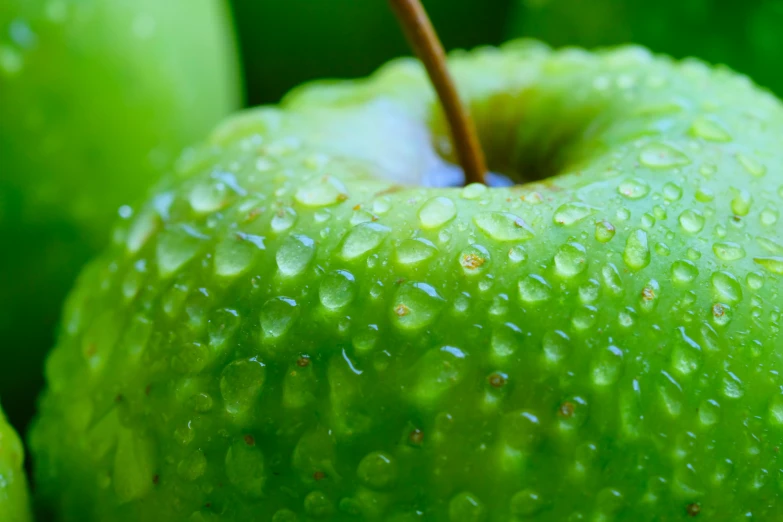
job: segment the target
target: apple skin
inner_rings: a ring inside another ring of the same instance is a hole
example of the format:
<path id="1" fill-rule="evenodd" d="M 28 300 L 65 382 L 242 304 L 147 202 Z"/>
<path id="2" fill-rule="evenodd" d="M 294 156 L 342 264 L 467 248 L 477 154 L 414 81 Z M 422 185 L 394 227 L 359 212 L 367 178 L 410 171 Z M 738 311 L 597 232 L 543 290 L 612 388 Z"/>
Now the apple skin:
<path id="1" fill-rule="evenodd" d="M 524 36 L 542 39 L 553 45 L 604 46 L 632 42 L 675 57 L 697 56 L 714 63 L 724 63 L 736 70 L 749 75 L 759 84 L 772 90 L 779 96 L 783 95 L 783 70 L 768 64 L 778 63 L 783 39 L 779 29 L 783 24 L 783 4 L 761 0 L 737 2 L 730 0 L 668 0 L 652 3 L 641 0 L 562 0 L 546 2 L 514 0 L 508 34 L 512 37 Z"/>
<path id="2" fill-rule="evenodd" d="M 321 78 L 342 78 L 366 76 L 391 58 L 410 54 L 410 49 L 403 37 L 387 0 L 284 0 L 231 0 L 242 51 L 250 104 L 277 103 L 287 91 L 305 81 Z M 424 4 L 446 48 L 469 48 L 482 44 L 499 44 L 511 10 L 511 0 L 426 0 Z"/>
<path id="3" fill-rule="evenodd" d="M 31 522 L 29 494 L 23 463 L 24 459 L 24 450 L 20 438 L 8 423 L 1 408 L 0 411 L 0 513 L 4 522 Z"/>
<path id="4" fill-rule="evenodd" d="M 200 137 L 239 105 L 238 71 L 227 9 L 219 0 L 26 1 L 5 0 L 0 7 L 0 155 L 3 164 L 0 173 L 0 286 L 2 293 L 0 308 L 0 396 L 4 396 L 9 417 L 18 427 L 26 424 L 33 414 L 33 399 L 42 385 L 41 369 L 45 353 L 54 343 L 54 328 L 63 299 L 82 265 L 108 242 L 110 227 L 121 205 L 140 199 L 185 147 Z"/>
<path id="5" fill-rule="evenodd" d="M 64 521 L 414 521 L 684 521 L 699 512 L 705 521 L 780 520 L 783 515 L 779 449 L 783 443 L 783 336 L 783 236 L 782 105 L 744 77 L 691 60 L 679 63 L 632 46 L 593 54 L 576 49 L 555 51 L 528 41 L 451 56 L 452 71 L 475 116 L 491 167 L 530 182 L 509 188 L 422 187 L 447 168 L 448 140 L 432 90 L 416 61 L 395 61 L 366 81 L 317 84 L 296 90 L 280 105 L 241 113 L 220 126 L 202 147 L 188 152 L 136 215 L 119 223 L 112 246 L 84 271 L 66 306 L 61 338 L 46 363 L 47 383 L 30 439 L 42 502 Z"/>

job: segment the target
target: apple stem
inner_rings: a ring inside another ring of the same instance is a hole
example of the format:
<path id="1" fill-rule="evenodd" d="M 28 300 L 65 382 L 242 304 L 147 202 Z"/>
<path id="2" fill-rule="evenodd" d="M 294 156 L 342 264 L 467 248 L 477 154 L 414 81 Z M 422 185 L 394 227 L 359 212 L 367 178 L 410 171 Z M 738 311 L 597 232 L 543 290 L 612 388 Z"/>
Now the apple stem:
<path id="1" fill-rule="evenodd" d="M 486 168 L 484 155 L 478 137 L 475 125 L 468 111 L 462 102 L 457 92 L 456 87 L 448 69 L 444 49 L 420 0 L 388 0 L 395 13 L 412 48 L 425 67 L 439 98 L 450 127 L 458 158 L 465 174 L 465 183 L 485 183 Z"/>

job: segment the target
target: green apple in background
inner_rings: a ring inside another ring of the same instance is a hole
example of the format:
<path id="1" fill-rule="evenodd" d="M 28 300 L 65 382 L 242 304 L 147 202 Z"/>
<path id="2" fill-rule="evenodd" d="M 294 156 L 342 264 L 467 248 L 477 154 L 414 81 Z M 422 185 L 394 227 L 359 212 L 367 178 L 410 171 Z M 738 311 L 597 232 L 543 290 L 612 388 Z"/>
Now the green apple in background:
<path id="1" fill-rule="evenodd" d="M 365 81 L 309 85 L 290 94 L 280 106 L 247 111 L 222 124 L 202 147 L 188 152 L 147 203 L 119 223 L 112 246 L 86 269 L 66 306 L 62 337 L 46 363 L 47 386 L 30 439 L 42 501 L 66 521 L 451 521 L 685 521 L 700 513 L 703 520 L 782 520 L 783 500 L 780 448 L 783 444 L 783 234 L 782 105 L 739 75 L 695 61 L 677 62 L 634 47 L 591 53 L 575 49 L 555 52 L 531 41 L 452 56 L 451 69 L 476 121 L 490 167 L 520 183 L 511 187 L 447 187 L 455 172 L 447 129 L 425 75 L 415 60 L 396 61 Z"/>
<path id="2" fill-rule="evenodd" d="M 220 0 L 4 0 L 0 6 L 0 239 L 0 340 L 0 389 L 10 419 L 20 427 L 31 417 L 34 396 L 40 388 L 43 356 L 54 341 L 53 329 L 64 296 L 84 261 L 108 242 L 109 229 L 121 206 L 138 198 L 183 149 L 240 104 L 237 69 L 226 6 Z"/>
<path id="3" fill-rule="evenodd" d="M 285 92 L 304 81 L 319 78 L 339 78 L 365 76 L 389 59 L 411 53 L 395 24 L 386 0 L 232 0 L 242 53 L 250 104 L 276 103 Z M 501 43 L 513 0 L 424 0 L 425 5 L 447 48 L 468 48 L 483 44 Z"/>
<path id="4" fill-rule="evenodd" d="M 780 51 L 783 46 L 783 2 L 776 0 L 751 0 L 739 2 L 732 0 L 666 0 L 655 2 L 639 0 L 514 0 L 515 6 L 511 17 L 510 36 L 522 36 L 540 38 L 554 45 L 601 46 L 632 42 L 647 46 L 655 51 L 667 53 L 677 57 L 696 56 L 715 63 L 723 63 L 750 76 L 759 84 L 783 96 L 783 68 L 770 65 L 780 63 Z"/>
<path id="5" fill-rule="evenodd" d="M 13 428 L 8 424 L 1 409 L 0 412 L 0 519 L 4 522 L 31 522 L 29 498 L 23 463 L 24 459 L 24 452 L 22 443 Z"/>

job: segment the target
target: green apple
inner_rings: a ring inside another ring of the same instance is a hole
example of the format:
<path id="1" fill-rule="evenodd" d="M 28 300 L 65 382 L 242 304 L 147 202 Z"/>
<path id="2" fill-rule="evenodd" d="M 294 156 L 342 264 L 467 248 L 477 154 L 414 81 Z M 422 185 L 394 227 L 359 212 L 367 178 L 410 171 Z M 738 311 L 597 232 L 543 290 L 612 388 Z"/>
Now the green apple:
<path id="1" fill-rule="evenodd" d="M 323 77 L 338 78 L 365 76 L 389 59 L 409 53 L 409 49 L 396 25 L 386 0 L 231 0 L 241 45 L 250 101 L 253 104 L 277 102 L 284 93 L 304 81 Z M 425 0 L 425 4 L 446 46 L 467 48 L 482 44 L 500 42 L 512 4 L 511 0 Z"/>
<path id="2" fill-rule="evenodd" d="M 740 2 L 728 2 L 720 0 L 667 0 L 650 3 L 642 0 L 515 0 L 510 19 L 510 35 L 540 38 L 555 45 L 601 46 L 632 42 L 647 46 L 656 51 L 670 54 L 676 57 L 696 56 L 717 63 L 724 63 L 739 71 L 748 74 L 761 85 L 771 89 L 779 95 L 783 95 L 783 69 L 769 65 L 779 62 L 783 38 L 780 29 L 783 24 L 783 3 L 769 0 L 751 0 Z"/>
<path id="3" fill-rule="evenodd" d="M 677 521 L 701 513 L 703 520 L 782 520 L 783 500 L 780 448 L 783 444 L 783 257 L 782 103 L 738 75 L 694 60 L 677 62 L 633 46 L 593 53 L 574 49 L 556 52 L 528 41 L 451 56 L 450 67 L 478 125 L 490 167 L 519 183 L 511 187 L 452 186 L 451 144 L 437 102 L 420 65 L 412 60 L 395 61 L 366 81 L 310 85 L 291 93 L 281 105 L 244 112 L 221 125 L 202 147 L 188 152 L 147 203 L 119 224 L 111 247 L 84 271 L 66 306 L 62 337 L 46 363 L 47 385 L 31 438 L 42 502 L 56 509 L 62 521 L 451 521 Z"/>
<path id="4" fill-rule="evenodd" d="M 31 521 L 28 490 L 23 466 L 24 452 L 22 444 L 17 434 L 7 422 L 2 410 L 0 410 L 0 518 L 5 522 L 27 522 Z"/>
<path id="5" fill-rule="evenodd" d="M 122 205 L 141 197 L 184 147 L 196 139 L 238 106 L 239 96 L 233 43 L 225 7 L 219 0 L 4 0 L 0 7 L 0 236 L 4 244 L 0 250 L 0 333 L 4 348 L 0 352 L 0 395 L 5 396 L 8 415 L 19 427 L 32 416 L 32 399 L 42 383 L 41 370 L 44 355 L 53 342 L 53 328 L 63 298 L 83 262 L 107 243 L 110 227 Z"/>

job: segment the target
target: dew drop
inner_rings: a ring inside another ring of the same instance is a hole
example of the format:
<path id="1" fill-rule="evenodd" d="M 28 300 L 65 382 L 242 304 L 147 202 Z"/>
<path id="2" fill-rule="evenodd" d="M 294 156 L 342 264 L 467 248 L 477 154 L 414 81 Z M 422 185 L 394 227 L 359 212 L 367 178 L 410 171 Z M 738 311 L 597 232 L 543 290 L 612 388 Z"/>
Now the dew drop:
<path id="1" fill-rule="evenodd" d="M 471 183 L 463 188 L 461 192 L 461 197 L 465 199 L 472 200 L 479 198 L 485 194 L 487 190 L 486 184 L 478 183 Z"/>
<path id="2" fill-rule="evenodd" d="M 396 261 L 402 265 L 415 265 L 433 258 L 437 254 L 438 250 L 436 246 L 429 240 L 422 238 L 414 238 L 412 239 L 406 239 L 400 242 L 395 249 Z"/>
<path id="3" fill-rule="evenodd" d="M 271 230 L 278 234 L 288 230 L 293 227 L 297 220 L 297 214 L 295 210 L 288 207 L 277 209 L 271 220 Z"/>
<path id="4" fill-rule="evenodd" d="M 628 199 L 635 200 L 643 198 L 648 195 L 650 188 L 646 181 L 638 178 L 633 178 L 622 181 L 617 188 L 618 193 Z"/>
<path id="5" fill-rule="evenodd" d="M 237 440 L 229 447 L 225 459 L 225 471 L 230 483 L 241 493 L 252 498 L 258 498 L 262 496 L 266 479 L 264 455 L 251 437 L 245 437 Z"/>
<path id="6" fill-rule="evenodd" d="M 267 340 L 273 340 L 281 338 L 290 330 L 297 317 L 299 312 L 296 301 L 287 297 L 276 297 L 269 300 L 263 305 L 260 315 L 262 334 L 263 338 Z"/>
<path id="7" fill-rule="evenodd" d="M 473 219 L 476 226 L 490 238 L 500 241 L 523 241 L 531 239 L 534 235 L 533 230 L 519 217 L 509 213 L 501 212 L 483 212 L 475 215 Z"/>
<path id="8" fill-rule="evenodd" d="M 760 221 L 763 226 L 767 227 L 775 225 L 778 221 L 779 217 L 779 211 L 775 209 L 769 208 L 765 208 L 760 214 Z"/>
<path id="9" fill-rule="evenodd" d="M 595 236 L 596 240 L 602 243 L 606 243 L 613 239 L 615 235 L 616 231 L 615 227 L 609 222 L 605 220 L 601 220 L 596 223 Z"/>
<path id="10" fill-rule="evenodd" d="M 187 225 L 181 225 L 165 230 L 158 239 L 156 250 L 156 257 L 159 276 L 163 279 L 170 277 L 181 269 L 199 253 L 206 245 L 208 237 Z"/>
<path id="11" fill-rule="evenodd" d="M 310 207 L 319 207 L 331 205 L 345 201 L 348 197 L 348 192 L 344 184 L 338 179 L 332 176 L 316 176 L 305 182 L 303 186 L 298 189 L 294 196 L 297 202 Z"/>
<path id="12" fill-rule="evenodd" d="M 671 146 L 660 143 L 650 143 L 643 147 L 639 155 L 639 161 L 644 165 L 651 168 L 671 168 L 686 165 L 690 163 L 690 159 L 681 151 Z"/>
<path id="13" fill-rule="evenodd" d="M 226 411 L 233 415 L 244 413 L 254 405 L 263 387 L 266 377 L 266 369 L 264 363 L 253 357 L 234 361 L 226 366 L 221 373 L 220 389 Z"/>
<path id="14" fill-rule="evenodd" d="M 737 160 L 748 173 L 755 177 L 762 177 L 766 174 L 767 170 L 766 166 L 754 158 L 744 154 L 739 153 L 735 156 Z"/>
<path id="15" fill-rule="evenodd" d="M 380 491 L 386 490 L 392 488 L 396 483 L 398 474 L 396 460 L 390 455 L 383 452 L 372 452 L 365 456 L 360 462 L 357 469 L 357 477 L 364 485 L 372 489 Z"/>
<path id="16" fill-rule="evenodd" d="M 735 276 L 727 272 L 716 272 L 712 274 L 711 281 L 714 296 L 718 301 L 732 303 L 739 303 L 742 299 L 743 295 L 740 283 Z"/>
<path id="17" fill-rule="evenodd" d="M 696 210 L 688 209 L 681 213 L 678 219 L 683 230 L 691 234 L 695 234 L 701 231 L 704 227 L 705 223 L 705 219 L 702 213 Z"/>
<path id="18" fill-rule="evenodd" d="M 552 289 L 549 283 L 542 277 L 538 275 L 529 275 L 519 281 L 518 286 L 520 298 L 524 303 L 531 304 L 536 304 L 544 302 L 548 300 L 552 297 Z"/>
<path id="19" fill-rule="evenodd" d="M 446 302 L 433 287 L 428 284 L 419 282 L 406 282 L 400 286 L 393 302 L 392 317 L 395 324 L 403 330 L 414 330 L 422 328 L 432 323 L 439 314 Z"/>
<path id="20" fill-rule="evenodd" d="M 623 371 L 623 354 L 621 350 L 615 346 L 610 346 L 600 353 L 593 362 L 591 369 L 591 375 L 592 381 L 595 385 L 600 387 L 609 386 L 617 382 L 621 376 Z"/>
<path id="21" fill-rule="evenodd" d="M 687 285 L 693 282 L 693 280 L 697 277 L 699 272 L 697 266 L 690 261 L 684 260 L 678 260 L 673 263 L 671 269 L 671 276 L 673 281 L 677 284 Z"/>
<path id="22" fill-rule="evenodd" d="M 727 398 L 734 399 L 741 398 L 744 394 L 744 383 L 733 373 L 729 371 L 726 371 L 723 380 L 723 393 Z"/>
<path id="23" fill-rule="evenodd" d="M 437 229 L 449 222 L 456 216 L 456 207 L 453 201 L 446 197 L 441 196 L 432 198 L 426 202 L 419 211 L 419 220 L 422 227 L 426 229 Z"/>
<path id="24" fill-rule="evenodd" d="M 616 295 L 621 295 L 624 291 L 621 277 L 616 266 L 610 263 L 604 266 L 601 271 L 603 280 L 610 292 Z"/>
<path id="25" fill-rule="evenodd" d="M 225 238 L 218 244 L 215 251 L 214 264 L 215 274 L 222 277 L 232 278 L 241 275 L 251 268 L 258 252 L 265 249 L 264 237 L 241 233 L 236 233 Z"/>
<path id="26" fill-rule="evenodd" d="M 663 194 L 665 199 L 670 202 L 677 201 L 682 198 L 682 191 L 681 187 L 671 182 L 669 182 L 664 185 L 663 190 Z"/>
<path id="27" fill-rule="evenodd" d="M 626 265 L 632 270 L 640 270 L 648 266 L 651 260 L 651 254 L 648 244 L 647 233 L 642 230 L 635 230 L 627 239 L 625 248 L 623 252 L 623 258 Z"/>
<path id="28" fill-rule="evenodd" d="M 709 141 L 720 142 L 727 142 L 731 141 L 731 136 L 722 124 L 712 117 L 701 116 L 694 120 L 690 130 L 691 134 Z"/>
<path id="29" fill-rule="evenodd" d="M 494 360 L 499 361 L 503 361 L 517 352 L 522 344 L 522 332 L 517 326 L 512 323 L 506 323 L 495 328 L 491 336 L 490 345 L 492 355 Z"/>
<path id="30" fill-rule="evenodd" d="M 343 270 L 337 270 L 324 276 L 319 288 L 319 298 L 322 305 L 330 311 L 336 311 L 343 308 L 352 302 L 355 297 L 355 279 L 352 273 Z"/>
<path id="31" fill-rule="evenodd" d="M 721 242 L 713 244 L 713 251 L 720 260 L 729 262 L 738 260 L 744 258 L 746 254 L 744 248 L 739 244 L 731 242 Z"/>
<path id="32" fill-rule="evenodd" d="M 701 402 L 699 406 L 699 420 L 702 426 L 707 427 L 715 425 L 720 419 L 721 414 L 720 410 L 720 406 L 718 402 L 712 399 L 708 399 Z"/>
<path id="33" fill-rule="evenodd" d="M 578 243 L 571 242 L 563 245 L 559 248 L 554 257 L 555 267 L 557 274 L 565 278 L 570 278 L 578 275 L 584 272 L 587 268 L 587 259 L 585 247 Z"/>
<path id="34" fill-rule="evenodd" d="M 767 271 L 771 273 L 779 275 L 783 275 L 783 257 L 777 256 L 772 257 L 760 257 L 754 258 L 754 262 L 760 266 Z"/>
<path id="35" fill-rule="evenodd" d="M 341 255 L 345 260 L 352 260 L 367 254 L 380 246 L 391 229 L 378 223 L 368 222 L 356 226 L 351 229 L 345 237 L 342 244 Z"/>
<path id="36" fill-rule="evenodd" d="M 549 366 L 556 367 L 568 357 L 571 351 L 570 339 L 566 333 L 558 330 L 547 332 L 544 336 L 542 342 L 542 347 L 544 359 Z"/>
<path id="37" fill-rule="evenodd" d="M 194 481 L 203 476 L 206 470 L 207 466 L 206 458 L 202 450 L 199 449 L 193 452 L 184 459 L 179 462 L 177 466 L 177 474 L 183 479 L 190 482 Z"/>
<path id="38" fill-rule="evenodd" d="M 675 371 L 683 375 L 689 375 L 699 369 L 702 363 L 702 351 L 700 346 L 691 338 L 687 334 L 684 328 L 680 327 L 678 336 L 672 354 L 672 365 Z"/>
<path id="39" fill-rule="evenodd" d="M 471 493 L 465 492 L 461 492 L 454 496 L 449 503 L 449 522 L 484 522 L 486 518 L 486 509 L 483 503 L 476 496 Z"/>
<path id="40" fill-rule="evenodd" d="M 489 265 L 490 255 L 487 249 L 480 245 L 473 244 L 464 249 L 458 256 L 459 263 L 466 275 L 475 275 L 484 273 Z"/>
<path id="41" fill-rule="evenodd" d="M 518 410 L 505 415 L 501 421 L 501 436 L 508 446 L 518 451 L 527 452 L 534 450 L 540 443 L 543 437 L 540 419 L 534 413 L 524 410 Z"/>
<path id="42" fill-rule="evenodd" d="M 451 346 L 444 346 L 440 348 L 432 349 L 422 356 L 416 364 L 416 378 L 415 383 L 411 388 L 412 396 L 420 406 L 430 406 L 434 404 L 448 392 L 462 381 L 469 367 L 465 354 L 458 348 Z"/>
<path id="43" fill-rule="evenodd" d="M 543 500 L 538 492 L 532 489 L 525 489 L 514 494 L 511 499 L 509 508 L 511 513 L 515 518 L 519 517 L 524 518 L 532 517 L 536 515 L 545 507 Z"/>
<path id="44" fill-rule="evenodd" d="M 731 210 L 734 215 L 739 216 L 746 216 L 750 211 L 753 199 L 749 191 L 744 189 L 736 190 L 735 188 L 734 193 L 735 195 L 731 202 Z"/>
<path id="45" fill-rule="evenodd" d="M 514 264 L 518 264 L 523 262 L 527 260 L 527 254 L 525 249 L 520 245 L 515 245 L 510 248 L 508 252 L 509 261 Z"/>
<path id="46" fill-rule="evenodd" d="M 315 249 L 315 242 L 309 237 L 302 235 L 290 235 L 284 239 L 276 254 L 276 261 L 279 272 L 285 276 L 291 277 L 301 273 L 306 269 L 314 257 Z"/>
<path id="47" fill-rule="evenodd" d="M 563 226 L 570 226 L 575 224 L 587 217 L 595 213 L 596 209 L 583 203 L 573 202 L 561 205 L 555 212 L 553 218 L 554 223 Z"/>

